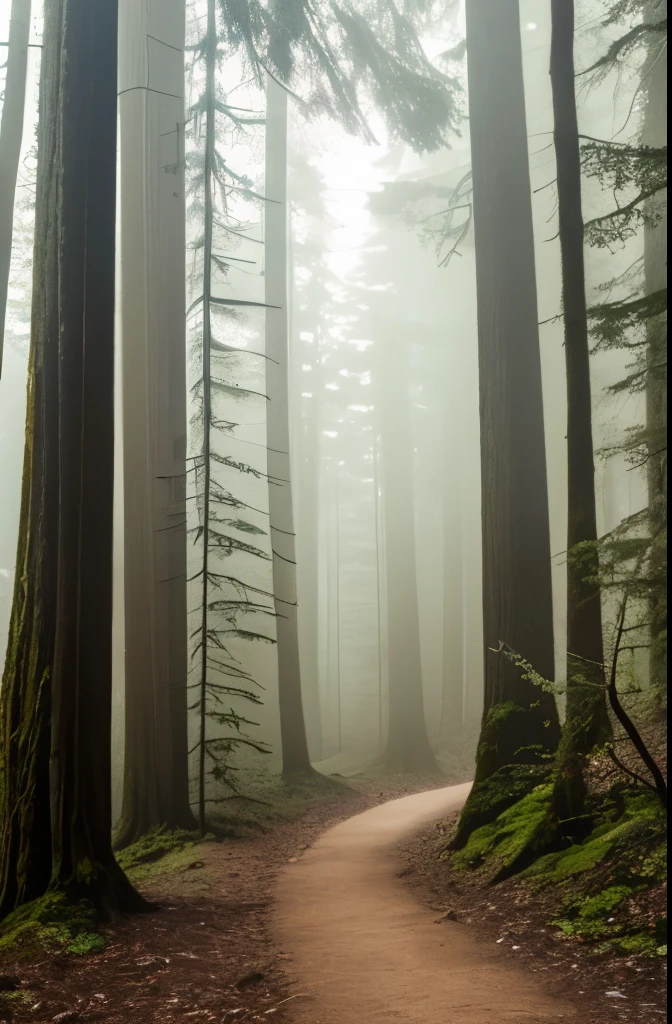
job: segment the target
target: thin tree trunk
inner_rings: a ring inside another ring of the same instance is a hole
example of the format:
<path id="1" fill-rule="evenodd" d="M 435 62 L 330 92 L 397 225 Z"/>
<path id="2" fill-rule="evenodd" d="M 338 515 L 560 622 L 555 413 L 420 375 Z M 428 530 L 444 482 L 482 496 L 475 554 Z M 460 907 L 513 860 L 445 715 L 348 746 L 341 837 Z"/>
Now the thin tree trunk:
<path id="1" fill-rule="evenodd" d="M 208 613 L 210 525 L 211 445 L 212 416 L 211 399 L 211 345 L 212 341 L 211 322 L 213 225 L 214 214 L 213 185 L 216 137 L 215 98 L 215 80 L 217 49 L 216 0 L 208 0 L 206 39 L 206 97 L 205 120 L 203 282 L 202 373 L 203 421 L 203 499 L 202 512 L 203 546 L 201 603 L 200 672 L 199 687 L 198 810 L 199 827 L 203 834 L 206 829 L 206 775 L 207 741 Z"/>
<path id="2" fill-rule="evenodd" d="M 518 762 L 539 763 L 539 755 L 555 750 L 559 735 L 559 721 L 554 699 L 523 678 L 521 670 L 496 652 L 502 641 L 528 661 L 547 679 L 554 679 L 554 648 L 549 521 L 535 265 L 518 0 L 467 0 L 466 17 L 476 263 L 480 391 L 485 689 L 484 716 L 476 773 L 478 783 L 503 766 Z M 494 720 L 491 709 L 498 708 L 496 733 L 485 734 Z"/>
<path id="3" fill-rule="evenodd" d="M 666 568 L 666 542 L 664 538 L 667 519 L 667 315 L 647 324 L 647 364 L 649 368 L 646 391 L 646 425 L 648 441 L 647 482 L 650 532 L 653 538 L 660 538 L 654 543 L 651 562 L 652 575 L 662 580 L 653 588 L 649 603 L 651 630 L 650 679 L 660 695 L 664 694 L 667 675 L 667 605 L 662 583 Z M 646 105 L 641 144 L 653 147 L 667 146 L 667 37 L 663 40 L 656 34 L 644 72 L 647 78 Z M 667 287 L 667 190 L 651 202 L 651 212 L 660 215 L 656 225 L 644 224 L 644 266 L 646 295 Z M 654 0 L 655 21 L 667 16 L 667 4 L 662 5 Z"/>
<path id="4" fill-rule="evenodd" d="M 602 625 L 595 500 L 589 347 L 585 292 L 580 152 L 576 106 L 573 51 L 574 37 L 574 0 L 552 0 L 551 79 L 553 102 L 561 260 L 567 387 L 568 519 L 567 552 L 567 704 L 559 771 L 569 783 L 558 810 L 562 817 L 577 812 L 582 800 L 579 764 L 574 759 L 608 738 L 611 733 L 604 682 Z"/>
<path id="5" fill-rule="evenodd" d="M 5 324 L 12 246 L 14 204 L 23 133 L 31 7 L 31 0 L 13 0 L 11 6 L 4 95 L 0 125 L 0 373 L 1 377 Z"/>
<path id="6" fill-rule="evenodd" d="M 464 715 L 463 636 L 464 610 L 463 593 L 463 546 L 460 486 L 454 475 L 454 468 L 447 460 L 443 496 L 443 618 L 442 697 L 438 741 L 446 739 L 455 743 L 462 735 Z"/>
<path id="7" fill-rule="evenodd" d="M 267 75 L 265 223 L 266 255 L 266 301 L 271 307 L 266 312 L 266 339 L 267 433 L 270 525 L 273 556 L 273 588 L 277 620 L 278 681 L 283 767 L 283 777 L 314 774 L 309 757 L 304 719 L 299 658 L 297 608 L 296 551 L 289 452 L 287 270 L 287 98 L 285 91 Z"/>
<path id="8" fill-rule="evenodd" d="M 123 47 L 120 75 L 123 392 L 124 399 L 125 611 L 125 754 L 122 816 L 116 839 L 119 847 L 134 841 L 153 826 L 196 827 L 189 805 L 187 750 L 186 521 L 185 501 L 186 413 L 185 317 L 184 312 L 185 251 L 182 66 L 175 53 L 184 46 L 184 4 L 172 2 L 172 14 L 158 31 L 145 0 L 119 0 Z M 154 51 L 148 65 L 149 48 L 137 49 L 138 28 Z M 148 82 L 162 89 L 137 89 Z"/>
<path id="9" fill-rule="evenodd" d="M 297 534 L 297 589 L 299 605 L 302 610 L 298 620 L 301 676 L 305 705 L 306 730 L 311 761 L 322 760 L 322 734 L 319 683 L 318 632 L 319 609 L 318 562 L 319 528 L 319 402 L 320 364 L 318 360 L 312 371 L 313 391 L 308 407 L 308 415 L 299 419 L 297 434 L 302 440 L 298 447 L 302 457 L 298 470 L 299 493 Z M 296 336 L 293 323 L 294 269 L 291 211 L 288 211 L 289 309 L 289 333 L 292 338 Z"/>
<path id="10" fill-rule="evenodd" d="M 114 417 L 114 319 L 117 84 L 117 5 L 115 0 L 52 0 L 45 9 L 45 38 L 55 57 L 48 90 L 54 93 L 56 149 L 55 177 L 58 190 L 57 221 L 48 228 L 57 238 L 50 256 L 48 287 L 57 286 L 53 304 L 56 319 L 47 324 L 49 340 L 58 346 L 58 376 L 48 384 L 58 388 L 58 506 L 56 623 L 51 681 L 51 721 L 50 784 L 52 883 L 75 898 L 86 896 L 106 911 L 141 909 L 146 906 L 116 863 L 111 848 L 111 766 L 112 544 Z"/>
<path id="11" fill-rule="evenodd" d="M 417 595 L 413 493 L 413 461 L 410 413 L 410 397 L 405 386 L 407 357 L 402 345 L 396 347 L 390 330 L 386 336 L 382 376 L 382 403 L 383 425 L 382 438 L 383 504 L 387 598 L 387 630 L 389 657 L 389 729 L 384 761 L 393 770 L 418 774 L 441 774 L 428 739 L 424 709 Z"/>

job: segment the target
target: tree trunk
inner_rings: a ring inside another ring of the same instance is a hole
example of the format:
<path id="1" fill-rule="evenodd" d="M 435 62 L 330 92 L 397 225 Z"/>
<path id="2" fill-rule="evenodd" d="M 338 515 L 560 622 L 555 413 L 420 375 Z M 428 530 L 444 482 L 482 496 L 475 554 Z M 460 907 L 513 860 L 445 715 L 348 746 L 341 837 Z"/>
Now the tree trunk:
<path id="1" fill-rule="evenodd" d="M 455 466 L 447 460 L 443 496 L 443 616 L 442 701 L 438 740 L 459 741 L 463 730 L 464 711 L 463 640 L 463 621 L 465 613 L 463 595 L 463 539 L 460 485 L 455 476 Z"/>
<path id="2" fill-rule="evenodd" d="M 14 204 L 23 133 L 31 6 L 31 0 L 13 0 L 11 6 L 4 95 L 0 128 L 0 373 L 1 377 L 5 323 L 12 247 Z"/>
<path id="3" fill-rule="evenodd" d="M 5 908 L 43 892 L 50 852 L 51 884 L 74 898 L 86 896 L 101 910 L 140 909 L 146 906 L 113 859 L 110 831 L 110 779 L 114 338 L 114 283 L 117 5 L 113 0 L 53 0 L 46 4 L 41 93 L 31 368 L 26 462 L 16 596 L 2 725 L 17 728 L 5 753 L 5 812 L 3 820 L 3 875 L 16 870 L 19 883 L 3 890 Z M 50 747 L 45 735 L 51 713 Z M 50 837 L 45 811 L 50 806 Z"/>
<path id="4" fill-rule="evenodd" d="M 319 397 L 320 365 L 318 359 L 310 376 L 313 396 L 309 401 L 305 417 L 299 415 L 294 436 L 299 440 L 298 449 L 303 458 L 297 468 L 299 494 L 297 522 L 297 583 L 298 603 L 302 610 L 298 620 L 301 677 L 308 746 L 311 761 L 322 760 L 322 737 L 319 680 L 318 634 L 319 626 L 318 548 L 319 544 Z M 294 316 L 294 268 L 291 211 L 288 220 L 289 300 L 289 332 L 291 339 L 299 336 Z M 319 316 L 319 305 L 314 307 L 307 292 L 309 315 Z M 294 389 L 295 400 L 300 411 L 301 380 Z M 320 271 L 316 261 L 315 270 Z"/>
<path id="5" fill-rule="evenodd" d="M 402 345 L 395 345 L 392 327 L 386 334 L 382 358 L 382 443 L 383 509 L 387 598 L 387 623 L 389 678 L 389 729 L 384 761 L 391 770 L 416 774 L 440 774 L 428 737 L 424 709 L 417 595 L 413 493 L 413 458 L 411 434 L 410 399 L 407 388 L 407 355 Z"/>
<path id="6" fill-rule="evenodd" d="M 480 397 L 485 675 L 485 711 L 510 702 L 525 711 L 524 719 L 515 713 L 502 718 L 495 749 L 487 764 L 480 758 L 476 777 L 482 779 L 509 762 L 537 760 L 535 752 L 518 750 L 535 745 L 545 752 L 554 751 L 559 735 L 559 722 L 554 699 L 523 678 L 520 670 L 496 651 L 502 641 L 528 661 L 547 679 L 554 679 L 554 650 L 550 539 L 534 249 L 518 0 L 468 0 L 466 9 L 469 94 L 477 287 Z"/>
<path id="7" fill-rule="evenodd" d="M 211 354 L 212 338 L 211 321 L 212 265 L 214 215 L 213 181 L 216 149 L 215 82 L 217 51 L 217 32 L 215 0 L 208 0 L 205 54 L 206 70 L 205 115 L 204 191 L 203 289 L 202 364 L 203 414 L 203 502 L 202 507 L 203 553 L 201 595 L 199 705 L 198 776 L 198 819 L 201 832 L 206 832 L 206 786 L 208 670 L 208 618 L 209 586 L 210 520 L 212 406 L 211 385 Z"/>
<path id="8" fill-rule="evenodd" d="M 52 227 L 57 223 L 59 157 L 57 128 L 60 52 L 57 40 L 46 36 L 41 65 L 31 327 L 23 479 L 14 592 L 0 702 L 1 739 L 0 918 L 21 904 L 42 895 L 49 883 L 51 868 L 51 829 L 49 813 L 50 676 L 53 660 L 56 593 L 56 552 L 58 493 L 58 417 L 57 286 L 58 238 Z"/>
<path id="9" fill-rule="evenodd" d="M 576 759 L 610 737 L 603 663 L 603 643 L 595 500 L 589 348 L 585 292 L 580 150 L 576 106 L 573 52 L 574 36 L 574 0 L 552 0 L 551 74 L 556 159 L 567 387 L 568 516 L 567 555 L 567 703 L 559 770 L 565 792 L 557 809 L 561 817 L 579 813 L 582 801 L 579 763 Z"/>
<path id="10" fill-rule="evenodd" d="M 160 16 L 146 0 L 119 0 L 122 41 L 120 75 L 123 398 L 124 414 L 125 718 L 125 750 L 122 816 L 116 839 L 119 846 L 131 843 L 153 826 L 196 827 L 189 805 L 187 750 L 187 654 L 185 473 L 186 469 L 185 240 L 183 133 L 184 112 L 183 89 L 184 5 L 178 1 L 162 5 Z"/>
<path id="11" fill-rule="evenodd" d="M 304 719 L 299 658 L 297 611 L 296 556 L 289 449 L 287 269 L 287 93 L 267 75 L 266 85 L 267 107 L 266 121 L 265 232 L 266 255 L 265 270 L 266 302 L 272 307 L 266 310 L 266 340 L 267 434 L 270 526 L 273 555 L 273 588 L 277 620 L 278 680 L 283 768 L 283 777 L 314 774 L 309 757 Z"/>
<path id="12" fill-rule="evenodd" d="M 664 695 L 667 676 L 667 603 L 662 582 L 666 568 L 667 474 L 667 315 L 647 324 L 647 350 L 646 426 L 648 441 L 647 481 L 648 489 L 649 524 L 654 543 L 651 568 L 653 578 L 661 578 L 661 584 L 653 588 L 649 602 L 651 630 L 650 678 L 660 695 Z M 647 78 L 646 105 L 641 144 L 653 147 L 667 146 L 667 37 L 662 41 L 656 34 L 644 72 Z M 650 212 L 660 214 L 660 219 L 656 225 L 646 224 L 644 228 L 644 266 L 646 295 L 667 287 L 667 190 L 652 201 Z M 666 17 L 668 5 L 655 2 L 655 20 Z"/>

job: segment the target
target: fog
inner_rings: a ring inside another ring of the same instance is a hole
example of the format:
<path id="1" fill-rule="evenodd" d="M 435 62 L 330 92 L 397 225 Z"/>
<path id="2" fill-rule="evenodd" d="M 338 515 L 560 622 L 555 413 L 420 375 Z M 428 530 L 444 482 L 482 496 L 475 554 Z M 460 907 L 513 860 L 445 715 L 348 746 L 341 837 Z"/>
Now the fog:
<path id="1" fill-rule="evenodd" d="M 406 687 L 422 694 L 425 727 L 439 765 L 469 777 L 483 706 L 483 651 L 478 346 L 466 59 L 451 63 L 465 117 L 447 147 L 419 154 L 393 136 L 369 95 L 361 99 L 376 141 L 368 143 L 322 113 L 288 97 L 286 220 L 289 453 L 274 445 L 267 419 L 273 362 L 265 347 L 274 317 L 269 268 L 284 240 L 272 239 L 260 196 L 274 202 L 263 124 L 226 124 L 217 143 L 233 176 L 217 196 L 212 244 L 216 259 L 211 281 L 212 494 L 236 496 L 219 518 L 237 540 L 224 551 L 214 543 L 209 570 L 239 581 L 228 592 L 213 582 L 206 601 L 228 602 L 208 636 L 236 667 L 239 688 L 256 696 L 227 693 L 207 719 L 208 739 L 225 738 L 220 751 L 242 791 L 253 793 L 282 767 L 277 628 L 293 608 L 291 571 L 283 578 L 280 563 L 295 564 L 301 690 L 310 760 L 326 773 L 347 774 L 381 761 L 388 747 L 390 692 L 402 672 Z M 140 669 L 175 686 L 175 659 L 144 631 L 147 620 L 187 654 L 191 799 L 197 801 L 201 721 L 198 640 L 203 618 L 203 304 L 203 117 L 194 113 L 206 77 L 188 55 L 184 79 L 189 120 L 175 151 L 175 175 L 163 189 L 173 157 L 160 149 L 161 184 L 143 232 L 125 199 L 119 201 L 117 462 L 116 485 L 113 760 L 114 817 L 121 813 L 128 627 L 134 623 Z M 566 397 L 552 105 L 549 79 L 550 9 L 546 0 L 520 0 L 520 15 L 535 245 L 551 536 L 556 679 L 565 678 L 567 498 Z M 31 53 L 0 400 L 0 658 L 4 658 L 15 566 L 23 453 L 31 259 L 31 189 L 39 59 L 36 48 Z M 594 446 L 597 452 L 642 419 L 642 396 L 607 394 L 607 387 L 624 376 L 628 355 L 612 351 L 591 358 Z M 632 136 L 634 83 L 611 73 L 579 90 L 580 132 L 597 139 Z M 646 504 L 646 479 L 619 456 L 595 462 L 599 531 L 603 534 Z M 235 53 L 218 68 L 218 90 L 232 108 L 262 122 L 267 99 Z M 589 303 L 640 256 L 641 232 L 617 248 L 585 250 Z M 600 2 L 578 4 L 577 66 L 588 67 L 609 45 Z M 433 60 L 465 39 L 464 3 L 455 2 L 421 32 L 425 53 Z M 185 437 L 178 402 L 187 402 L 186 491 L 158 497 L 124 488 L 124 472 L 150 472 L 151 488 L 174 473 Z M 154 360 L 175 343 L 185 356 L 182 378 L 177 356 L 156 387 L 150 364 L 131 405 L 131 345 L 145 345 Z M 159 281 L 153 260 L 180 243 L 186 246 L 184 292 L 174 291 L 169 269 Z M 146 330 L 142 302 L 132 290 L 144 272 L 142 288 L 174 304 Z M 144 567 L 136 539 L 150 524 L 154 534 L 151 584 L 142 600 L 137 586 Z M 283 491 L 288 482 L 293 531 L 269 519 L 269 490 Z M 138 126 L 121 103 L 121 190 Z M 614 205 L 594 181 L 586 184 L 583 213 L 586 221 Z M 188 585 L 183 616 L 164 582 L 179 575 L 185 547 Z M 155 107 L 147 124 L 162 137 L 177 119 L 167 106 Z M 169 551 L 156 538 L 186 508 L 186 525 Z M 147 73 L 167 82 L 182 68 L 159 53 Z M 182 231 L 166 212 L 186 173 Z M 169 17 L 150 4 L 148 36 L 170 33 Z M 205 7 L 199 0 L 188 13 L 187 39 L 195 40 Z M 7 39 L 9 0 L 0 0 L 0 38 Z M 207 782 L 207 798 L 216 799 L 223 782 L 217 773 Z M 143 57 L 131 53 L 126 71 L 133 82 Z M 234 596 L 265 606 L 231 611 Z M 295 532 L 295 559 L 279 545 Z M 635 669 L 646 686 L 646 658 L 643 651 Z M 245 735 L 253 745 L 229 745 L 230 735 Z M 300 97 L 309 87 L 299 79 L 291 87 Z M 119 38 L 129 40 L 135 30 L 128 21 Z"/>

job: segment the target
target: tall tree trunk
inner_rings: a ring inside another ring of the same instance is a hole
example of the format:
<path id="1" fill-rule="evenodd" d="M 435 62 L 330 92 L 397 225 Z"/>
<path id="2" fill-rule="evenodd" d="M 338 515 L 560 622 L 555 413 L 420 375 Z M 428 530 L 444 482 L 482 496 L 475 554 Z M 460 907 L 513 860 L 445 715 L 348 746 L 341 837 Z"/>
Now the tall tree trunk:
<path id="1" fill-rule="evenodd" d="M 23 478 L 14 592 L 0 702 L 1 741 L 0 832 L 0 918 L 20 904 L 44 894 L 51 874 L 51 829 L 49 812 L 50 678 L 53 660 L 56 601 L 56 556 L 58 493 L 58 359 L 57 342 L 58 304 L 57 283 L 59 240 L 52 226 L 57 223 L 58 207 L 59 140 L 57 124 L 60 109 L 59 82 L 61 53 L 58 39 L 46 36 L 41 65 L 31 327 Z"/>
<path id="2" fill-rule="evenodd" d="M 283 777 L 313 774 L 308 751 L 303 709 L 299 655 L 297 611 L 296 556 L 289 450 L 287 270 L 287 93 L 268 75 L 266 85 L 267 107 L 266 120 L 265 231 L 266 256 L 265 271 L 266 301 L 271 307 L 266 312 L 266 340 L 267 434 L 270 526 L 273 555 L 273 584 L 277 629 L 278 680 L 283 768 Z"/>
<path id="3" fill-rule="evenodd" d="M 114 860 L 111 847 L 111 773 L 112 529 L 114 462 L 114 320 L 118 10 L 116 0 L 59 0 L 48 5 L 45 38 L 53 34 L 60 45 L 60 76 L 52 85 L 59 90 L 59 121 L 58 318 L 59 398 L 58 407 L 59 513 L 58 519 L 56 629 L 53 664 L 50 775 L 52 838 L 52 885 L 62 886 L 73 896 L 87 896 L 110 911 L 140 909 L 144 904 Z"/>
<path id="4" fill-rule="evenodd" d="M 113 859 L 110 830 L 111 802 L 110 783 L 114 333 L 114 273 L 117 57 L 117 6 L 115 0 L 51 0 L 46 5 L 41 93 L 32 340 L 27 429 L 27 451 L 15 605 L 3 700 L 3 727 L 14 731 L 4 752 L 5 798 L 3 818 L 3 910 L 43 892 L 50 862 L 52 884 L 74 898 L 85 896 L 103 910 L 142 909 L 145 905 Z M 12 869 L 19 882 L 6 883 Z"/>
<path id="5" fill-rule="evenodd" d="M 216 155 L 215 79 L 217 54 L 217 29 L 215 0 L 208 0 L 205 55 L 206 69 L 205 115 L 204 191 L 203 289 L 202 364 L 203 436 L 203 493 L 202 514 L 203 548 L 201 598 L 199 704 L 198 779 L 198 819 L 201 832 L 206 831 L 206 791 L 208 668 L 208 619 L 210 530 L 211 449 L 212 421 L 211 370 L 211 351 L 212 341 L 211 318 L 213 232 L 214 222 L 214 166 Z"/>
<path id="6" fill-rule="evenodd" d="M 428 737 L 424 709 L 417 593 L 413 493 L 413 458 L 411 434 L 410 397 L 404 382 L 408 379 L 406 346 L 395 344 L 393 328 L 386 333 L 381 373 L 383 426 L 382 435 L 383 504 L 387 598 L 387 624 L 389 676 L 389 727 L 384 762 L 392 770 L 417 774 L 440 774 Z"/>
<path id="7" fill-rule="evenodd" d="M 567 700 L 556 797 L 560 818 L 580 813 L 583 798 L 580 757 L 611 736 L 603 667 L 603 646 L 595 499 L 589 347 L 585 291 L 580 150 L 576 107 L 573 51 L 574 39 L 574 0 L 551 0 L 551 82 L 552 86 L 562 280 L 567 391 L 568 515 L 567 556 Z"/>
<path id="8" fill-rule="evenodd" d="M 185 509 L 186 427 L 184 179 L 183 140 L 184 105 L 183 90 L 184 4 L 178 0 L 161 6 L 160 17 L 148 0 L 120 0 L 121 52 L 120 78 L 123 398 L 124 417 L 125 717 L 124 790 L 118 845 L 129 844 L 153 826 L 196 827 L 189 805 L 187 750 L 187 705 L 186 514 Z"/>
<path id="9" fill-rule="evenodd" d="M 481 446 L 483 577 L 483 615 L 485 674 L 484 715 L 476 769 L 476 783 L 467 808 L 478 799 L 478 786 L 502 767 L 516 763 L 539 763 L 540 755 L 555 750 L 559 736 L 559 721 L 554 698 L 524 678 L 521 670 L 496 651 L 502 642 L 528 661 L 547 679 L 555 678 L 550 538 L 534 248 L 518 0 L 467 0 L 466 9 L 469 99 L 477 286 Z"/>
<path id="10" fill-rule="evenodd" d="M 11 6 L 4 95 L 0 125 L 0 373 L 1 377 L 5 324 L 12 246 L 14 204 L 23 133 L 31 6 L 31 0 L 13 0 Z"/>
<path id="11" fill-rule="evenodd" d="M 650 600 L 651 641 L 650 678 L 659 693 L 664 693 L 667 676 L 667 604 L 662 583 L 666 566 L 667 480 L 667 315 L 647 324 L 647 352 L 646 425 L 648 441 L 647 482 L 650 532 L 655 540 L 652 555 L 652 575 L 662 582 L 653 588 Z M 667 36 L 663 41 L 656 33 L 644 71 L 646 78 L 646 106 L 641 144 L 653 147 L 667 146 Z M 651 212 L 661 216 L 656 225 L 646 224 L 644 230 L 645 293 L 651 294 L 667 287 L 667 191 L 651 200 Z M 655 18 L 645 20 L 659 20 L 667 16 L 667 4 L 652 0 Z"/>

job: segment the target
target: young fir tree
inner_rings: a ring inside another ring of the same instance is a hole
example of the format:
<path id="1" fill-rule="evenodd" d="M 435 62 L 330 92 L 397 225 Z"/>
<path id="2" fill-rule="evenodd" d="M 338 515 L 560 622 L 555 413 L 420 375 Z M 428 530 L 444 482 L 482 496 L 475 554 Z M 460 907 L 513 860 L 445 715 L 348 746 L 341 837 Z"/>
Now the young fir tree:
<path id="1" fill-rule="evenodd" d="M 46 4 L 40 104 L 33 305 L 25 467 L 15 595 L 10 640 L 2 692 L 3 786 L 1 867 L 3 912 L 43 893 L 48 885 L 75 900 L 84 897 L 106 911 L 142 909 L 145 905 L 114 860 L 111 847 L 110 766 L 111 673 L 115 182 L 117 103 L 117 5 L 109 0 L 50 0 Z"/>
<path id="2" fill-rule="evenodd" d="M 535 784 L 546 769 L 545 758 L 555 750 L 559 736 L 559 721 L 553 695 L 536 687 L 524 671 L 499 652 L 502 644 L 522 653 L 548 679 L 554 678 L 554 650 L 550 539 L 534 249 L 518 0 L 467 1 L 467 46 L 478 317 L 481 442 L 485 699 L 474 786 L 462 815 L 456 843 L 464 844 L 475 827 L 495 818 L 502 809 Z"/>
<path id="3" fill-rule="evenodd" d="M 209 801 L 208 776 L 236 792 L 230 754 L 242 745 L 264 753 L 266 747 L 244 731 L 253 724 L 239 709 L 241 701 L 261 704 L 256 683 L 232 651 L 234 641 L 274 642 L 253 625 L 260 616 L 274 616 L 273 607 L 263 599 L 273 597 L 226 568 L 224 562 L 233 556 L 269 561 L 267 551 L 244 538 L 265 536 L 268 532 L 254 520 L 267 515 L 234 495 L 224 483 L 225 474 L 261 480 L 266 473 L 221 451 L 221 438 L 233 438 L 237 423 L 229 420 L 230 404 L 245 400 L 264 401 L 264 393 L 238 387 L 235 378 L 240 359 L 264 359 L 253 351 L 242 351 L 226 343 L 226 329 L 241 323 L 241 307 L 264 309 L 265 303 L 226 298 L 218 294 L 233 259 L 229 252 L 242 236 L 260 247 L 261 241 L 247 234 L 230 207 L 238 195 L 246 202 L 262 200 L 246 177 L 233 171 L 221 149 L 226 127 L 261 124 L 264 118 L 240 116 L 227 104 L 216 73 L 227 53 L 226 30 L 218 19 L 216 0 L 208 0 L 205 32 L 193 45 L 195 69 L 203 74 L 203 90 L 194 107 L 194 151 L 190 166 L 190 219 L 203 227 L 194 244 L 195 257 L 201 261 L 201 293 L 187 313 L 193 317 L 192 338 L 200 350 L 200 377 L 192 389 L 195 403 L 194 422 L 201 443 L 194 459 L 194 495 L 199 521 L 190 531 L 195 543 L 202 542 L 202 566 L 191 579 L 198 594 L 196 605 L 198 622 L 192 633 L 190 692 L 196 691 L 190 708 L 198 718 L 198 738 L 193 749 L 198 759 L 198 815 L 201 831 L 206 828 L 206 805 Z M 217 727 L 216 735 L 209 735 L 209 722 Z"/>
<path id="4" fill-rule="evenodd" d="M 6 74 L 0 126 L 0 204 L 0 376 L 2 371 L 2 360 L 12 246 L 15 195 L 22 143 L 30 29 L 31 0 L 12 0 L 6 56 Z"/>

